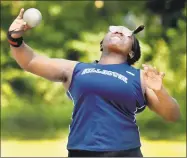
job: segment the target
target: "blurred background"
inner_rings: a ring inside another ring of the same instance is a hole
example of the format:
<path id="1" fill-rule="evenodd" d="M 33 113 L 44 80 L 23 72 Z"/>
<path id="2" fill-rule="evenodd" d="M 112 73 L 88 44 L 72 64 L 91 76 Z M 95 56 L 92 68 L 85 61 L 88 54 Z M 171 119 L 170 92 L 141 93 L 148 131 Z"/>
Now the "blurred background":
<path id="1" fill-rule="evenodd" d="M 142 53 L 140 61 L 134 67 L 141 68 L 141 63 L 148 63 L 155 66 L 160 70 L 166 73 L 164 80 L 164 85 L 172 96 L 177 99 L 180 105 L 182 115 L 180 120 L 175 123 L 170 123 L 165 121 L 148 109 L 137 115 L 137 123 L 140 129 L 140 133 L 142 140 L 142 150 L 145 157 L 186 157 L 186 5 L 185 0 L 151 0 L 147 1 L 1 1 L 1 106 L 1 156 L 17 157 L 42 156 L 67 156 L 66 145 L 69 125 L 71 120 L 73 105 L 64 92 L 62 84 L 51 82 L 23 71 L 13 59 L 10 54 L 9 45 L 6 38 L 6 33 L 10 25 L 18 14 L 21 8 L 37 8 L 42 12 L 43 19 L 40 25 L 24 34 L 24 41 L 37 52 L 52 57 L 83 61 L 84 62 L 92 62 L 100 57 L 100 42 L 107 31 L 109 25 L 124 25 L 131 29 L 135 29 L 139 24 L 144 24 L 146 29 L 137 36 L 140 42 Z"/>

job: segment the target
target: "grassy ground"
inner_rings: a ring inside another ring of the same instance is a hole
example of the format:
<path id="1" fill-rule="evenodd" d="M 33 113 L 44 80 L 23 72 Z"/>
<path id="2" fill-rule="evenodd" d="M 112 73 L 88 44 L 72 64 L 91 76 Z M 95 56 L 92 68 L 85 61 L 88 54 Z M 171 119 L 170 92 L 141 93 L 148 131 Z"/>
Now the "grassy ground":
<path id="1" fill-rule="evenodd" d="M 66 147 L 67 140 L 66 139 L 63 139 L 59 140 L 51 140 L 31 141 L 19 141 L 7 140 L 5 141 L 1 140 L 1 157 L 58 157 L 67 156 L 67 152 Z M 142 139 L 142 152 L 145 158 L 146 157 L 186 157 L 186 142 L 163 141 L 154 141 Z"/>

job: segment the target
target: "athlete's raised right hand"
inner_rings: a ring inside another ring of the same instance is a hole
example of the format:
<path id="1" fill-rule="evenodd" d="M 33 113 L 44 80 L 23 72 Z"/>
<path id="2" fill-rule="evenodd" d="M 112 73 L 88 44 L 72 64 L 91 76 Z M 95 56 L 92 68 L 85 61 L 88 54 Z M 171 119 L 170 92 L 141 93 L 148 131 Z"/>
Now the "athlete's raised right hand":
<path id="1" fill-rule="evenodd" d="M 14 38 L 18 38 L 22 36 L 24 32 L 30 29 L 31 29 L 26 23 L 23 19 L 24 9 L 23 7 L 20 11 L 19 15 L 17 17 L 10 26 L 9 29 L 9 31 L 14 31 L 11 33 L 11 37 Z"/>

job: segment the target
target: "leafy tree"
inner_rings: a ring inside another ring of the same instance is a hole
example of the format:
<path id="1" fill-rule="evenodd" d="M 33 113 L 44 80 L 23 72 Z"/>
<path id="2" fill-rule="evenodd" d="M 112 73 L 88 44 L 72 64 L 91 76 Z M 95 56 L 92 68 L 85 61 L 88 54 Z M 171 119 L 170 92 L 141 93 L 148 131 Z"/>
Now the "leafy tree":
<path id="1" fill-rule="evenodd" d="M 78 60 L 86 62 L 91 62 L 100 57 L 99 44 L 107 30 L 109 25 L 124 25 L 132 29 L 136 28 L 139 24 L 145 24 L 146 29 L 137 36 L 140 42 L 142 50 L 142 56 L 139 62 L 135 66 L 141 68 L 141 63 L 149 63 L 156 66 L 160 70 L 166 72 L 164 83 L 170 94 L 176 98 L 180 104 L 182 115 L 181 121 L 175 124 L 166 123 L 155 114 L 147 110 L 142 114 L 137 115 L 138 123 L 142 132 L 141 134 L 150 138 L 165 138 L 173 136 L 173 131 L 179 134 L 185 134 L 186 124 L 186 44 L 186 4 L 184 0 L 167 0 L 169 1 L 155 0 L 149 1 L 104 1 L 103 7 L 97 8 L 94 1 L 1 1 L 1 70 L 2 74 L 1 83 L 2 97 L 1 95 L 2 111 L 2 132 L 3 136 L 13 136 L 34 138 L 42 136 L 43 131 L 48 134 L 42 137 L 54 137 L 57 131 L 68 127 L 71 120 L 71 113 L 73 105 L 64 92 L 65 92 L 60 83 L 53 83 L 23 71 L 11 57 L 9 46 L 6 39 L 6 33 L 10 25 L 18 13 L 21 7 L 27 9 L 32 7 L 37 8 L 41 11 L 43 18 L 42 23 L 38 26 L 25 34 L 24 39 L 36 52 L 46 55 L 50 57 L 65 58 L 73 60 Z M 162 134 L 167 132 L 167 135 Z"/>

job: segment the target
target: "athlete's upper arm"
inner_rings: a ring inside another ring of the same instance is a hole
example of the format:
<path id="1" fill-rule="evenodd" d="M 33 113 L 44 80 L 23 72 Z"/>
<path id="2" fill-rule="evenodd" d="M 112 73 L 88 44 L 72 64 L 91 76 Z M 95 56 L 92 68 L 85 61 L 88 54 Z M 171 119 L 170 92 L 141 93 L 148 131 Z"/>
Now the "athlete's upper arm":
<path id="1" fill-rule="evenodd" d="M 26 69 L 26 71 L 30 72 L 36 75 L 46 78 L 46 79 L 58 82 L 65 82 L 69 76 L 70 75 L 71 77 L 74 68 L 77 62 L 75 61 L 67 60 L 63 59 L 49 58 L 44 56 L 38 55 L 37 55 L 30 61 Z"/>

